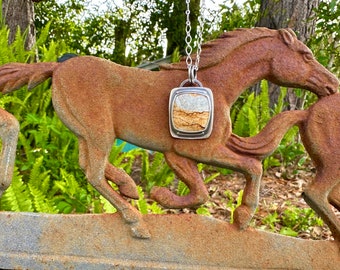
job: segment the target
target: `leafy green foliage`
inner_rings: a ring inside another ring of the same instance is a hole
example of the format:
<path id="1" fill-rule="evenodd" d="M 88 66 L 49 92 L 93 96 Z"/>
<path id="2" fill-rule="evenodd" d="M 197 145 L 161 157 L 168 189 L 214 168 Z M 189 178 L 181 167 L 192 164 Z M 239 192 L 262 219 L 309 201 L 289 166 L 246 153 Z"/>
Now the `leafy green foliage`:
<path id="1" fill-rule="evenodd" d="M 240 190 L 237 195 L 236 199 L 235 201 L 232 195 L 232 193 L 230 190 L 226 190 L 224 193 L 225 195 L 228 199 L 227 204 L 226 202 L 227 208 L 230 212 L 230 223 L 232 224 L 234 221 L 234 215 L 236 208 L 240 206 L 242 202 L 243 190 Z"/>
<path id="2" fill-rule="evenodd" d="M 320 62 L 338 76 L 340 76 L 340 35 L 339 28 L 340 6 L 340 2 L 336 0 L 327 0 L 321 1 L 315 12 L 315 16 L 317 20 L 314 37 L 309 41 L 309 45 L 315 54 L 315 55 L 319 62 Z"/>
<path id="3" fill-rule="evenodd" d="M 234 0 L 230 0 L 228 4 L 221 4 L 221 11 L 217 11 L 221 14 L 220 31 L 229 31 L 233 30 L 237 28 L 248 28 L 253 27 L 256 23 L 258 19 L 258 13 L 260 6 L 260 0 L 246 0 L 242 6 L 238 4 Z"/>
<path id="4" fill-rule="evenodd" d="M 231 112 L 231 117 L 233 124 L 233 132 L 240 136 L 246 137 L 258 134 L 262 128 L 266 125 L 271 118 L 282 111 L 284 107 L 284 99 L 288 89 L 282 86 L 278 102 L 274 108 L 270 109 L 269 101 L 268 86 L 267 81 L 263 80 L 261 83 L 261 91 L 259 95 L 255 95 L 254 91 L 253 93 L 243 95 L 233 106 Z M 301 142 L 300 142 L 298 129 L 297 127 L 293 127 L 286 133 L 276 151 L 262 162 L 265 170 L 271 167 L 283 165 L 286 166 L 295 162 L 296 160 L 301 166 L 307 155 Z"/>
<path id="5" fill-rule="evenodd" d="M 213 180 L 220 175 L 220 172 L 218 171 L 211 174 L 206 177 L 204 176 L 206 175 L 204 171 L 205 168 L 210 166 L 200 163 L 197 164 L 198 170 L 198 171 L 202 176 L 204 183 L 207 184 Z M 177 191 L 177 195 L 182 196 L 188 195 L 190 191 L 186 184 L 184 182 L 180 181 L 178 182 Z"/>
<path id="6" fill-rule="evenodd" d="M 133 0 L 123 1 L 120 6 L 113 4 L 108 1 L 96 4 L 83 0 L 68 0 L 61 3 L 54 0 L 52 1 L 42 1 L 36 4 L 36 18 L 35 23 L 37 27 L 38 33 L 48 24 L 52 21 L 50 34 L 46 44 L 63 41 L 67 44 L 71 51 L 81 54 L 90 54 L 108 59 L 121 64 L 128 65 L 137 65 L 144 61 L 154 60 L 163 56 L 163 43 L 164 29 L 168 28 L 172 25 L 166 24 L 168 16 L 172 16 L 173 11 L 165 9 L 170 9 L 173 1 L 151 1 L 146 2 Z M 184 35 L 182 34 L 180 38 L 182 48 L 184 43 Z M 176 31 L 177 27 L 173 26 Z"/>
<path id="7" fill-rule="evenodd" d="M 167 164 L 162 153 L 156 152 L 152 154 L 152 160 L 150 160 L 150 154 L 146 151 L 142 151 L 142 163 L 141 180 L 146 189 L 149 193 L 153 186 L 168 186 L 174 179 L 175 175 Z"/>
<path id="8" fill-rule="evenodd" d="M 233 132 L 238 135 L 246 137 L 255 135 L 265 126 L 272 116 L 270 112 L 269 102 L 268 85 L 267 81 L 262 80 L 261 85 L 261 93 L 256 96 L 254 92 L 247 95 L 243 95 L 240 100 L 233 107 L 231 113 L 231 117 L 233 124 Z"/>
<path id="9" fill-rule="evenodd" d="M 28 189 L 26 184 L 23 182 L 22 177 L 17 170 L 16 168 L 14 171 L 12 182 L 10 186 L 5 192 L 1 198 L 1 208 L 2 210 L 13 211 L 26 211 L 30 212 L 34 210 L 30 196 L 30 193 Z"/>
<path id="10" fill-rule="evenodd" d="M 139 185 L 138 188 L 139 199 L 135 201 L 132 201 L 133 204 L 136 205 L 138 210 L 143 214 L 150 214 L 148 213 L 157 214 L 163 214 L 164 212 L 164 210 L 155 202 L 150 203 L 145 197 L 145 195 L 141 187 Z"/>
<path id="11" fill-rule="evenodd" d="M 311 230 L 311 228 L 320 226 L 324 225 L 322 219 L 316 215 L 314 211 L 310 208 L 299 208 L 295 206 L 291 205 L 280 214 L 276 211 L 267 215 L 266 217 L 262 219 L 262 223 L 264 227 L 269 229 L 274 232 L 278 232 L 284 235 L 297 237 L 299 233 Z"/>

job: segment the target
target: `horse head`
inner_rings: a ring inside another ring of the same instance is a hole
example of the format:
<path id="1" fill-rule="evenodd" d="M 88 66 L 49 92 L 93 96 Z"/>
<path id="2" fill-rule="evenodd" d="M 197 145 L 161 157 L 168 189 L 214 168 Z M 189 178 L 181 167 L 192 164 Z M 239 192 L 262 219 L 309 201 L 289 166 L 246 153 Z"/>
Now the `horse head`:
<path id="1" fill-rule="evenodd" d="M 281 49 L 277 48 L 277 50 L 273 56 L 271 63 L 271 71 L 268 77 L 269 80 L 277 84 L 289 87 L 295 87 L 309 90 L 314 93 L 319 97 L 321 97 L 336 93 L 338 91 L 339 83 L 338 79 L 317 61 L 314 57 L 310 49 L 298 40 L 294 32 L 290 29 L 281 29 L 278 31 L 280 40 L 284 46 L 280 46 Z"/>

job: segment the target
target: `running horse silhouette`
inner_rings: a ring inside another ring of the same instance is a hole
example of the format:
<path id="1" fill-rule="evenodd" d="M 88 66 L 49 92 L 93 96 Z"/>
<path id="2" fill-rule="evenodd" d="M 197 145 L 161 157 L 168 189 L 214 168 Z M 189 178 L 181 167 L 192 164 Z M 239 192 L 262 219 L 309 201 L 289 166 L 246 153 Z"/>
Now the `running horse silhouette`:
<path id="1" fill-rule="evenodd" d="M 208 199 L 208 192 L 197 169 L 196 162 L 200 162 L 239 171 L 245 175 L 246 183 L 242 204 L 237 210 L 235 216 L 236 223 L 241 229 L 246 228 L 252 217 L 257 206 L 262 169 L 261 160 L 273 151 L 288 128 L 301 121 L 301 117 L 292 117 L 288 114 L 283 114 L 281 119 L 277 118 L 255 137 L 241 138 L 233 135 L 230 117 L 230 108 L 244 90 L 261 79 L 267 79 L 279 85 L 302 88 L 312 91 L 320 98 L 335 93 L 338 88 L 339 82 L 334 76 L 315 60 L 310 50 L 298 40 L 293 32 L 287 29 L 271 30 L 264 28 L 253 28 L 225 33 L 219 38 L 204 45 L 201 56 L 200 79 L 202 84 L 212 89 L 214 96 L 214 128 L 210 137 L 206 139 L 196 140 L 174 139 L 169 133 L 168 104 L 170 91 L 186 79 L 188 73 L 185 61 L 175 64 L 164 66 L 159 72 L 154 72 L 122 66 L 103 59 L 88 56 L 76 57 L 61 63 L 52 62 L 28 64 L 14 63 L 3 65 L 0 69 L 0 90 L 4 93 L 9 93 L 28 83 L 29 90 L 52 76 L 52 99 L 55 111 L 66 126 L 75 133 L 79 141 L 79 162 L 90 183 L 117 208 L 125 221 L 129 224 L 134 236 L 144 238 L 150 237 L 148 229 L 139 212 L 128 203 L 121 195 L 133 198 L 137 197 L 136 186 L 128 174 L 108 163 L 108 156 L 115 139 L 119 138 L 147 149 L 163 152 L 167 162 L 174 172 L 190 189 L 190 195 L 179 197 L 163 187 L 155 187 L 151 193 L 152 198 L 168 208 L 194 207 L 203 203 Z M 6 173 L 1 179 L 1 193 L 10 185 L 15 145 L 12 140 L 17 135 L 13 132 L 9 135 L 4 135 L 3 167 Z M 112 181 L 118 185 L 119 193 L 113 190 L 107 181 Z M 16 121 L 9 121 L 13 128 L 17 128 Z"/>

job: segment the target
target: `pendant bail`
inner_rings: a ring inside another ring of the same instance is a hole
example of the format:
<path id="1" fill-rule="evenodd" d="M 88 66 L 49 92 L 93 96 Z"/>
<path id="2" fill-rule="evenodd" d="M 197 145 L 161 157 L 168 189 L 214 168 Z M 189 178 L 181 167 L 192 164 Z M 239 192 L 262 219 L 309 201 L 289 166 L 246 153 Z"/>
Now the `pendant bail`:
<path id="1" fill-rule="evenodd" d="M 195 84 L 193 83 L 197 81 L 197 72 L 198 68 L 196 66 L 192 65 L 191 64 L 188 68 L 188 77 L 191 84 Z"/>

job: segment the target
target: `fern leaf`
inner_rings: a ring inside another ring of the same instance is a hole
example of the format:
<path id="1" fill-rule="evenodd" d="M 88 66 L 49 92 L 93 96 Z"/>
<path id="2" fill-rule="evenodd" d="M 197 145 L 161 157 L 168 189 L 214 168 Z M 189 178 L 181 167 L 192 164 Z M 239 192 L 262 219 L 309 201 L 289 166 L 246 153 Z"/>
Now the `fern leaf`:
<path id="1" fill-rule="evenodd" d="M 248 132 L 246 132 L 248 124 L 247 117 L 246 118 L 247 113 L 247 109 L 244 105 L 239 112 L 236 117 L 236 121 L 234 122 L 233 131 L 236 134 L 240 136 L 247 136 L 246 133 Z"/>
<path id="2" fill-rule="evenodd" d="M 184 196 L 188 194 L 189 194 L 190 190 L 189 189 L 184 182 L 180 181 L 178 183 L 177 191 L 177 195 L 180 196 Z"/>
<path id="3" fill-rule="evenodd" d="M 287 94 L 287 90 L 288 91 L 286 87 L 282 87 L 279 89 L 281 89 L 277 104 L 276 105 L 274 109 L 274 113 L 275 115 L 281 112 L 282 112 L 284 105 L 284 98 L 285 98 Z"/>
<path id="4" fill-rule="evenodd" d="M 261 83 L 261 92 L 259 96 L 260 102 L 260 114 L 258 120 L 259 118 L 260 129 L 262 129 L 267 123 L 270 119 L 271 118 L 270 109 L 270 101 L 268 89 L 268 81 L 264 80 L 262 80 Z"/>
<path id="5" fill-rule="evenodd" d="M 148 214 L 148 205 L 145 198 L 144 193 L 142 190 L 142 189 L 139 185 L 137 188 L 139 196 L 139 198 L 136 203 L 137 203 L 138 210 L 143 214 Z"/>
<path id="6" fill-rule="evenodd" d="M 40 177 L 40 190 L 45 194 L 47 194 L 51 187 L 51 184 L 50 171 L 47 171 L 42 174 L 42 177 Z"/>
<path id="7" fill-rule="evenodd" d="M 253 136 L 257 134 L 259 131 L 259 127 L 258 118 L 256 117 L 256 113 L 254 112 L 252 108 L 248 108 L 248 127 L 249 129 L 248 134 L 249 136 Z"/>
<path id="8" fill-rule="evenodd" d="M 102 202 L 104 212 L 107 213 L 116 213 L 117 211 L 117 209 L 105 198 L 101 195 L 99 196 L 101 204 Z"/>
<path id="9" fill-rule="evenodd" d="M 28 184 L 28 187 L 30 191 L 33 201 L 34 208 L 36 212 L 51 213 L 57 213 L 58 211 L 56 207 L 53 202 L 53 201 L 48 200 L 46 196 L 44 195 L 42 191 L 41 191 L 33 185 L 32 184 Z"/>
<path id="10" fill-rule="evenodd" d="M 33 212 L 34 209 L 32 203 L 32 198 L 30 194 L 29 190 L 26 184 L 22 181 L 22 177 L 18 172 L 17 168 L 15 168 L 12 182 L 9 188 L 6 190 L 1 199 L 1 206 L 2 210 L 11 211 L 21 212 L 24 211 L 29 212 Z"/>
<path id="11" fill-rule="evenodd" d="M 31 170 L 29 178 L 29 182 L 32 184 L 33 184 L 33 182 L 36 187 L 40 186 L 40 184 L 38 184 L 40 179 L 41 169 L 43 161 L 43 156 L 39 156 L 35 161 Z"/>

